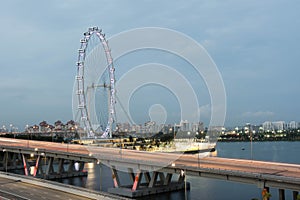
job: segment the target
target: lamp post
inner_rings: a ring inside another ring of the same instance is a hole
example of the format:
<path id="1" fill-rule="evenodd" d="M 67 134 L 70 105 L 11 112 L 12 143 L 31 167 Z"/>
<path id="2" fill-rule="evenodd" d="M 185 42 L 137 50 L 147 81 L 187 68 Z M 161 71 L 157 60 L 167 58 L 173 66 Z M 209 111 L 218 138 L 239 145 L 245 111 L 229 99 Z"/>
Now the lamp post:
<path id="1" fill-rule="evenodd" d="M 199 133 L 197 130 L 196 134 L 196 138 L 198 149 L 198 153 L 197 151 L 198 155 L 198 168 L 200 168 L 200 151 L 198 137 Z"/>

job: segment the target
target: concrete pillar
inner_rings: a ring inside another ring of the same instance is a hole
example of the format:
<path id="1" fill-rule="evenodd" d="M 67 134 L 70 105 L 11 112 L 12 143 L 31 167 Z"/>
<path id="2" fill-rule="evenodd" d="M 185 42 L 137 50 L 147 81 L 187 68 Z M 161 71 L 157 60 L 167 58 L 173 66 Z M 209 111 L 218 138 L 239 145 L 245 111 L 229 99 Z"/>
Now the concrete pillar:
<path id="1" fill-rule="evenodd" d="M 144 172 L 145 180 L 148 185 L 149 185 L 150 181 L 151 181 L 151 177 L 149 172 Z"/>
<path id="2" fill-rule="evenodd" d="M 81 173 L 84 169 L 84 167 L 85 163 L 83 162 L 78 163 L 80 164 L 79 166 L 79 170 Z"/>
<path id="3" fill-rule="evenodd" d="M 297 200 L 297 197 L 299 193 L 298 191 L 293 191 L 293 200 Z"/>
<path id="4" fill-rule="evenodd" d="M 24 173 L 27 177 L 28 175 L 28 170 L 29 172 L 28 167 L 29 167 L 28 164 L 26 157 L 25 158 L 24 154 L 22 154 L 22 157 L 24 169 Z"/>
<path id="5" fill-rule="evenodd" d="M 152 171 L 152 176 L 150 182 L 148 186 L 149 188 L 153 188 L 156 184 L 158 175 L 158 172 L 154 171 L 153 173 Z"/>
<path id="6" fill-rule="evenodd" d="M 75 161 L 74 160 L 70 160 L 69 163 L 68 169 L 68 173 L 71 173 L 75 171 L 75 166 L 74 165 Z"/>
<path id="7" fill-rule="evenodd" d="M 40 160 L 40 155 L 38 155 L 38 158 L 36 160 L 36 164 L 35 164 L 33 176 L 35 177 L 38 171 Z"/>
<path id="8" fill-rule="evenodd" d="M 58 171 L 57 169 L 58 173 L 59 174 L 60 174 L 64 172 L 65 172 L 64 167 L 64 160 L 62 157 L 60 160 L 59 158 Z"/>
<path id="9" fill-rule="evenodd" d="M 171 183 L 172 175 L 174 174 L 168 173 L 165 179 L 164 184 L 165 185 L 169 185 Z"/>
<path id="10" fill-rule="evenodd" d="M 9 154 L 6 150 L 4 157 L 5 158 L 4 161 L 4 166 L 7 173 L 9 159 Z"/>
<path id="11" fill-rule="evenodd" d="M 54 158 L 52 157 L 50 157 L 48 161 L 48 164 L 46 170 L 46 175 L 49 175 L 54 172 L 53 165 Z"/>
<path id="12" fill-rule="evenodd" d="M 277 190 L 279 191 L 279 200 L 285 200 L 285 191 L 286 190 L 282 189 Z"/>
<path id="13" fill-rule="evenodd" d="M 165 176 L 163 172 L 159 172 L 160 184 L 163 185 L 165 181 Z"/>
<path id="14" fill-rule="evenodd" d="M 132 182 L 133 184 L 134 182 L 135 176 L 132 168 L 128 168 L 128 172 L 130 179 Z"/>
<path id="15" fill-rule="evenodd" d="M 135 179 L 132 187 L 132 191 L 136 191 L 139 187 L 142 177 L 143 173 L 139 171 L 138 171 L 135 176 Z"/>
<path id="16" fill-rule="evenodd" d="M 115 188 L 119 188 L 120 187 L 120 183 L 117 171 L 115 167 L 113 166 L 111 167 L 113 182 L 114 182 L 114 186 Z"/>
<path id="17" fill-rule="evenodd" d="M 184 182 L 185 178 L 185 174 L 184 170 L 181 170 L 181 172 L 178 179 L 178 182 Z"/>
<path id="18" fill-rule="evenodd" d="M 14 169 L 17 167 L 17 154 L 15 153 L 13 153 L 12 158 L 12 165 Z"/>

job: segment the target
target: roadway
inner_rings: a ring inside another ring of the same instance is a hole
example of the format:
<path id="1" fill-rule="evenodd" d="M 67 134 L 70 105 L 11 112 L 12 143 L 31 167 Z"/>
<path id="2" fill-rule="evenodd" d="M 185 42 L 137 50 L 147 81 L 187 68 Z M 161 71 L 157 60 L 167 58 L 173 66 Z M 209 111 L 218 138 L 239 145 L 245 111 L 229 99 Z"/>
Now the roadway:
<path id="1" fill-rule="evenodd" d="M 55 190 L 39 186 L 26 183 L 22 182 L 18 180 L 11 180 L 6 178 L 0 177 L 0 196 L 4 199 L 23 199 L 30 200 L 28 199 L 34 200 L 34 199 L 38 200 L 45 199 L 55 199 L 76 200 L 81 200 L 88 199 L 90 198 L 75 195 L 67 192 Z"/>
<path id="2" fill-rule="evenodd" d="M 9 147 L 24 148 L 32 148 L 40 151 L 47 150 L 67 153 L 78 154 L 88 156 L 92 156 L 96 159 L 102 160 L 107 159 L 120 162 L 146 164 L 161 167 L 169 166 L 173 164 L 174 167 L 181 166 L 184 168 L 201 168 L 225 170 L 237 171 L 253 173 L 267 174 L 283 176 L 289 177 L 300 178 L 300 164 L 292 164 L 273 162 L 258 161 L 254 160 L 234 159 L 214 157 L 198 157 L 198 154 L 182 154 L 158 152 L 149 152 L 132 150 L 91 146 L 87 146 L 74 144 L 54 143 L 50 142 L 32 141 L 23 140 L 10 139 L 6 138 L 0 138 L 0 147 L 5 148 L 5 146 Z"/>
<path id="3" fill-rule="evenodd" d="M 14 174 L 0 173 L 0 199 L 7 200 L 42 200 L 51 200 L 55 199 L 60 200 L 97 200 L 95 199 L 111 200 L 116 199 L 125 200 L 128 198 L 125 198 L 101 192 L 92 191 L 87 189 L 63 184 L 54 182 L 37 179 L 30 177 L 26 177 Z"/>
<path id="4" fill-rule="evenodd" d="M 71 144 L 66 144 L 46 142 L 21 140 L 10 139 L 4 138 L 0 138 L 0 148 L 12 147 L 19 148 L 35 148 L 42 149 L 46 151 L 60 152 L 82 156 L 91 157 L 105 164 L 123 168 L 130 167 L 134 169 L 139 169 L 153 171 L 164 171 L 172 173 L 180 173 L 179 170 L 184 169 L 192 175 L 195 176 L 202 176 L 225 179 L 229 180 L 230 178 L 235 176 L 244 178 L 236 181 L 246 182 L 253 183 L 257 179 L 262 180 L 264 185 L 267 180 L 271 181 L 273 185 L 280 185 L 281 182 L 293 184 L 294 186 L 286 184 L 281 186 L 287 189 L 291 189 L 300 190 L 300 164 L 292 164 L 272 162 L 238 159 L 233 159 L 214 157 L 198 157 L 198 154 L 191 155 L 189 154 L 183 154 L 156 152 L 149 152 L 123 149 L 113 148 L 109 148 Z"/>

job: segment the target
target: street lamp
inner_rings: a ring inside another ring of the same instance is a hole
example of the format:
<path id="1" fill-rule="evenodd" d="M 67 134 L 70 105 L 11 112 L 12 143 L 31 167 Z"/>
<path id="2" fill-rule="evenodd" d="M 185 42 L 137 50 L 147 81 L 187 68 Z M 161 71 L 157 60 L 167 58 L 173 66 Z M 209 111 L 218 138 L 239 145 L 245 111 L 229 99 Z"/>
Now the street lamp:
<path id="1" fill-rule="evenodd" d="M 196 139 L 198 147 L 198 153 L 197 151 L 198 155 L 198 168 L 200 168 L 200 151 L 198 138 L 199 132 L 196 132 Z"/>

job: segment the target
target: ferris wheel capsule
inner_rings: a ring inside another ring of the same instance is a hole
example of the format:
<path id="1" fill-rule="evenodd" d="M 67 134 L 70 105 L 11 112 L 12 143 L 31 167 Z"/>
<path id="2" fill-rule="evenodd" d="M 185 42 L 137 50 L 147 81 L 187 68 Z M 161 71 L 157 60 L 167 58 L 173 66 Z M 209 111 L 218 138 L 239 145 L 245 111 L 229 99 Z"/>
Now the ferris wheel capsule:
<path id="1" fill-rule="evenodd" d="M 79 41 L 82 43 L 86 43 L 88 41 L 86 40 L 88 39 L 84 38 Z"/>

